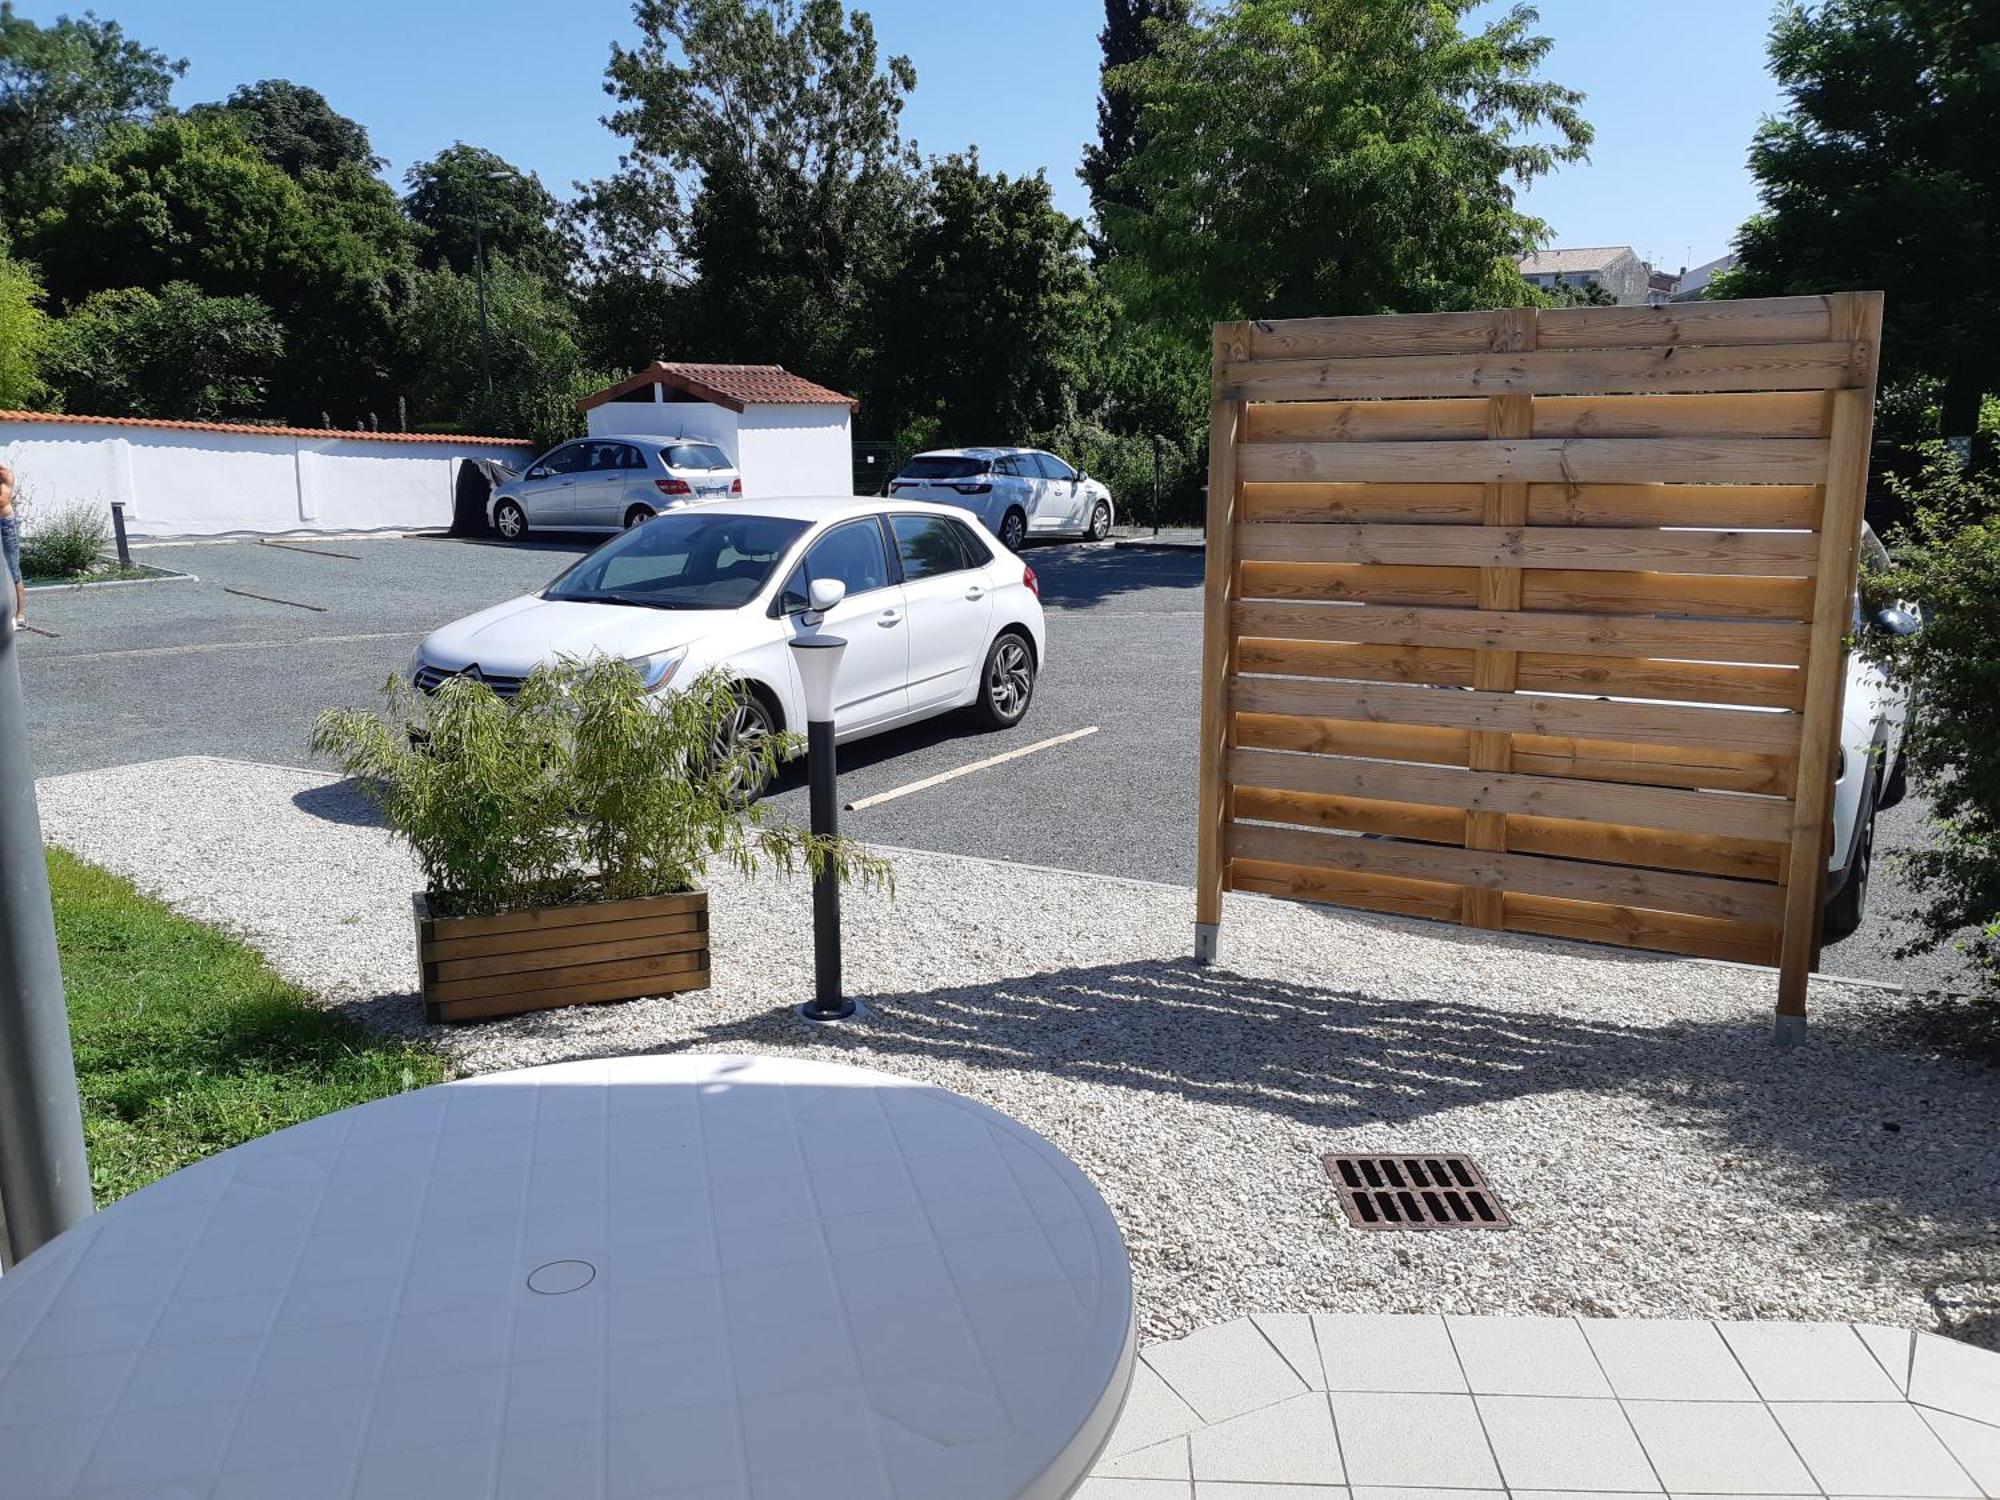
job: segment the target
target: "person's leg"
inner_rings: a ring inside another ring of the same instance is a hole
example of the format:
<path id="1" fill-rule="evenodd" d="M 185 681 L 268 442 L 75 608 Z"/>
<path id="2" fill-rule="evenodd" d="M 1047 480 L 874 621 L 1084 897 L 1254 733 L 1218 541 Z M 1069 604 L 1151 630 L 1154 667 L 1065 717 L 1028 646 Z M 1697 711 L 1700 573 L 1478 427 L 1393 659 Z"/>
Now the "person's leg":
<path id="1" fill-rule="evenodd" d="M 18 517 L 9 517 L 0 521 L 0 551 L 4 551 L 6 568 L 14 589 L 16 607 L 15 618 L 17 626 L 25 623 L 26 595 L 20 551 L 20 537 Z"/>

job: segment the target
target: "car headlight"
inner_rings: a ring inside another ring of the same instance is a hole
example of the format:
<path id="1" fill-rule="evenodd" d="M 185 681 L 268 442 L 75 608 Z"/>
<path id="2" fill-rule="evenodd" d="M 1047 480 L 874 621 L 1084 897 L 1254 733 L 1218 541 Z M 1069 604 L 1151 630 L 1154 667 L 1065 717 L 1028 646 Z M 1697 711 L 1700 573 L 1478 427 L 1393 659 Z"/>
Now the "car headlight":
<path id="1" fill-rule="evenodd" d="M 412 652 L 403 675 L 406 682 L 414 682 L 418 674 L 424 666 L 425 662 L 420 643 Z"/>
<path id="2" fill-rule="evenodd" d="M 649 692 L 661 691 L 670 685 L 687 655 L 688 648 L 684 646 L 647 655 L 628 659 L 628 663 L 638 671 L 645 689 Z"/>

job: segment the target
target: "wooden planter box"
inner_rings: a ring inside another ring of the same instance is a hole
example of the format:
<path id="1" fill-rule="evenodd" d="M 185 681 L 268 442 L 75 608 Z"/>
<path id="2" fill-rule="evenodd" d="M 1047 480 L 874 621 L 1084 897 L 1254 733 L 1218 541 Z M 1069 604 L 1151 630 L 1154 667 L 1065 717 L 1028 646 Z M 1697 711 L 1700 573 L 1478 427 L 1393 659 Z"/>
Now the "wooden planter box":
<path id="1" fill-rule="evenodd" d="M 522 911 L 483 918 L 433 918 L 421 894 L 414 899 L 426 1018 L 433 1022 L 481 1020 L 531 1011 L 706 988 L 710 983 L 707 891 Z"/>

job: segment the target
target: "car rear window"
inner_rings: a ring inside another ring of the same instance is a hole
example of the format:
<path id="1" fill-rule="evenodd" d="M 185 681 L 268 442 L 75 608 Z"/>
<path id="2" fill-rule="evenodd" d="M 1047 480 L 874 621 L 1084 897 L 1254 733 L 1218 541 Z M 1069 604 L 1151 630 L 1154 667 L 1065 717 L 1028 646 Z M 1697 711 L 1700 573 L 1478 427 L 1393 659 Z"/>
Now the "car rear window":
<path id="1" fill-rule="evenodd" d="M 959 479 L 985 474 L 989 463 L 983 459 L 959 456 L 921 456 L 912 459 L 905 466 L 897 478 L 914 480 L 931 479 Z"/>
<path id="2" fill-rule="evenodd" d="M 727 457 L 721 450 L 711 445 L 690 443 L 672 445 L 662 450 L 664 460 L 670 468 L 702 470 L 725 469 L 731 466 Z"/>

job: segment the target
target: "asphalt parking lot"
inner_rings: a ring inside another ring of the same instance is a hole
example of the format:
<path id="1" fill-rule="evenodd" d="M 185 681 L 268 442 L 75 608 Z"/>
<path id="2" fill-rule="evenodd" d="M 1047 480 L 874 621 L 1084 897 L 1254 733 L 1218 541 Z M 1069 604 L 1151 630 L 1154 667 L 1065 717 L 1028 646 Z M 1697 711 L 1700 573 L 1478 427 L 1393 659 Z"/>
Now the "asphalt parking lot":
<path id="1" fill-rule="evenodd" d="M 544 583 L 597 539 L 539 539 L 523 544 L 415 537 L 148 546 L 140 559 L 199 579 L 92 590 L 37 590 L 29 603 L 32 632 L 20 640 L 36 774 L 47 775 L 198 753 L 293 766 L 314 764 L 306 743 L 313 717 L 328 704 L 371 704 L 429 629 Z M 986 732 L 955 716 L 842 747 L 842 800 L 860 801 L 990 757 L 1086 729 L 1094 732 L 844 816 L 845 831 L 868 841 L 1183 884 L 1193 881 L 1201 632 L 1200 553 L 1061 544 L 1031 549 L 1048 613 L 1049 659 L 1029 715 L 1012 731 Z M 1868 921 L 1857 935 L 1825 951 L 1826 971 L 1926 988 L 1964 988 L 1962 968 L 1950 955 L 1900 961 L 1891 955 L 1905 928 L 1891 915 L 1911 901 L 1889 870 L 1878 868 Z M 1878 847 L 1891 851 L 1923 837 L 1922 808 L 1914 797 L 1879 824 Z M 802 774 L 794 767 L 773 792 L 778 808 L 801 821 L 807 816 Z"/>

